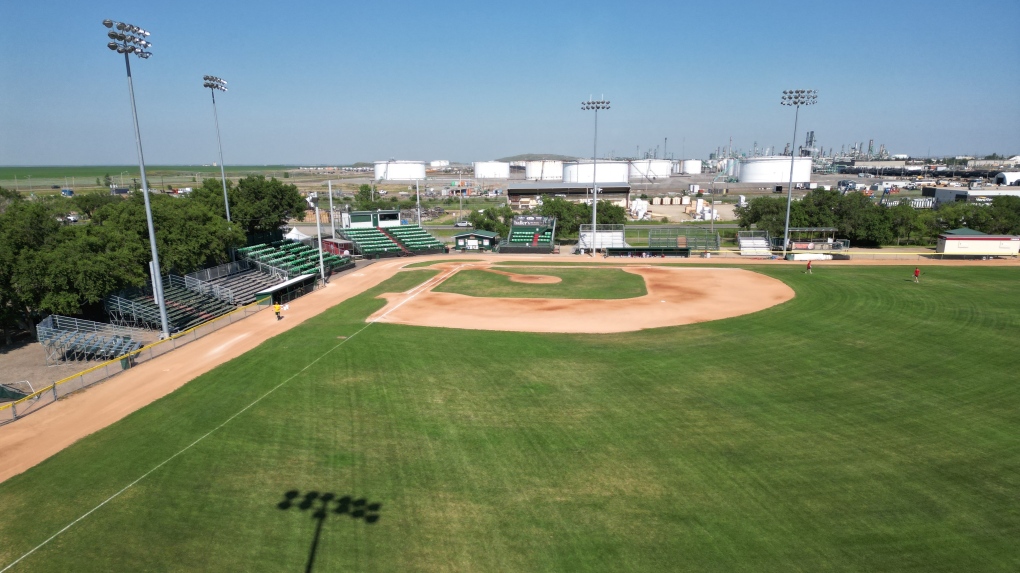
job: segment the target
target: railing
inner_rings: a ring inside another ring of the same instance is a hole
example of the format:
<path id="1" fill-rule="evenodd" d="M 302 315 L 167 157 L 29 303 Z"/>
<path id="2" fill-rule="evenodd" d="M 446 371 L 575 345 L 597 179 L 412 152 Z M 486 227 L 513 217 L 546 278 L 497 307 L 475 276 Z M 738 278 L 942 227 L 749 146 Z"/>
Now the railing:
<path id="1" fill-rule="evenodd" d="M 243 258 L 237 261 L 198 271 L 185 275 L 186 278 L 192 278 L 201 281 L 208 282 L 216 279 L 246 271 L 251 269 L 251 265 L 249 261 Z"/>
<path id="2" fill-rule="evenodd" d="M 234 294 L 231 289 L 218 285 L 208 283 L 198 279 L 186 276 L 182 277 L 174 275 L 167 275 L 168 285 L 180 287 L 217 298 L 231 304 L 235 304 Z"/>
<path id="3" fill-rule="evenodd" d="M 93 385 L 133 366 L 153 359 L 245 318 L 269 306 L 270 298 L 265 298 L 187 330 L 100 364 L 54 383 L 19 400 L 0 406 L 0 426 L 39 410 L 63 397 Z"/>
<path id="4" fill-rule="evenodd" d="M 120 321 L 119 326 L 127 326 L 151 329 L 157 328 L 161 323 L 159 311 L 154 302 L 149 304 L 139 303 L 121 297 L 117 295 L 108 295 L 104 301 L 105 308 L 113 321 Z"/>

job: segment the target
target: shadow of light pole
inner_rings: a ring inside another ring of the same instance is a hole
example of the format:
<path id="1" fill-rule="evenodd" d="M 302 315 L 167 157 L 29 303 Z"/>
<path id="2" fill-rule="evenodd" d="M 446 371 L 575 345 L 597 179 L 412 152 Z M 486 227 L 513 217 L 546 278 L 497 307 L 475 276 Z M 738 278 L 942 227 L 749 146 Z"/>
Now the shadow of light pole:
<path id="1" fill-rule="evenodd" d="M 363 520 L 368 524 L 378 523 L 380 516 L 381 503 L 370 503 L 364 498 L 353 499 L 349 494 L 338 498 L 334 493 L 320 493 L 316 491 L 308 491 L 303 495 L 297 490 L 290 490 L 284 493 L 284 499 L 277 504 L 278 509 L 285 510 L 296 507 L 303 512 L 316 508 L 311 515 L 317 521 L 305 571 L 310 573 L 313 568 L 323 524 L 330 513 L 337 515 L 347 515 L 356 520 Z M 335 500 L 335 508 L 329 508 Z"/>

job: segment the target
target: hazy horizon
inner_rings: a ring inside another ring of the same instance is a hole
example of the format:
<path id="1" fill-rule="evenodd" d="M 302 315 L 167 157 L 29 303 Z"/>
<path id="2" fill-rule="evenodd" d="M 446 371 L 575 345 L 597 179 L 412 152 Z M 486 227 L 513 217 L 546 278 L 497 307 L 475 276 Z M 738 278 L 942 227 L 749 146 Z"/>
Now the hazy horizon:
<path id="1" fill-rule="evenodd" d="M 137 163 L 123 58 L 107 49 L 103 18 L 122 20 L 150 30 L 153 58 L 131 62 L 146 164 L 199 165 L 219 162 L 209 92 L 201 86 L 204 73 L 225 78 L 231 91 L 216 96 L 226 165 L 340 165 L 389 159 L 482 161 L 538 151 L 578 157 L 592 156 L 594 113 L 580 110 L 580 101 L 591 96 L 612 100 L 612 109 L 599 113 L 598 156 L 639 156 L 657 147 L 659 157 L 702 158 L 733 140 L 733 149 L 784 148 L 793 132 L 794 110 L 778 103 L 784 88 L 818 89 L 818 105 L 800 109 L 797 142 L 811 129 L 825 151 L 867 141 L 916 157 L 1020 153 L 1020 39 L 1009 28 L 1020 19 L 1020 2 L 1000 0 L 976 2 L 962 18 L 958 6 L 944 2 L 858 2 L 850 14 L 844 5 L 799 5 L 788 8 L 740 0 L 721 9 L 709 4 L 654 3 L 633 9 L 606 2 L 519 3 L 511 10 L 461 2 L 341 6 L 316 1 L 280 8 L 260 0 L 237 7 L 186 0 L 169 6 L 126 5 L 109 2 L 5 3 L 0 11 L 9 31 L 0 37 L 0 79 L 7 88 L 0 97 L 0 166 L 116 165 Z"/>

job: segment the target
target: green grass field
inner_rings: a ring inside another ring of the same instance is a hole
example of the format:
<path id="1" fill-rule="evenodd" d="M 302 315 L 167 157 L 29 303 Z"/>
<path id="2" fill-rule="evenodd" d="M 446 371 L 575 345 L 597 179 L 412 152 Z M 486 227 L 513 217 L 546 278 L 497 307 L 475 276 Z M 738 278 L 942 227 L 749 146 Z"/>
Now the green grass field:
<path id="1" fill-rule="evenodd" d="M 587 268 L 514 267 L 510 272 L 529 275 L 542 275 L 559 277 L 562 282 L 547 284 L 531 284 L 514 282 L 507 276 L 481 270 L 461 270 L 434 288 L 433 292 L 447 292 L 479 297 L 574 299 L 619 299 L 639 297 L 647 294 L 642 277 L 616 268 L 595 269 Z"/>
<path id="2" fill-rule="evenodd" d="M 1017 269 L 929 267 L 920 286 L 911 283 L 906 267 L 819 268 L 811 277 L 791 266 L 753 268 L 791 284 L 797 298 L 753 315 L 702 324 L 615 335 L 560 335 L 465 331 L 364 323 L 364 318 L 384 304 L 378 293 L 404 291 L 434 274 L 431 270 L 408 271 L 272 340 L 0 485 L 0 569 L 150 471 L 147 476 L 18 564 L 12 571 L 303 571 L 319 526 L 315 571 L 854 571 L 979 572 L 1020 570 L 1020 394 L 1016 381 L 1016 345 L 1020 335 Z M 318 521 L 310 491 L 362 499 L 379 521 L 352 518 L 353 504 Z M 299 492 L 289 509 L 279 509 L 288 491 Z"/>

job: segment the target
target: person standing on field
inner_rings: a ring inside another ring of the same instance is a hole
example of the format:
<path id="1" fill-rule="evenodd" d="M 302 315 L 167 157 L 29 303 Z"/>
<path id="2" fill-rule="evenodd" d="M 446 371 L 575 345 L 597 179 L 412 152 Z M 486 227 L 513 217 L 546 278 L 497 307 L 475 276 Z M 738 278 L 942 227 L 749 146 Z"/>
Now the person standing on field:
<path id="1" fill-rule="evenodd" d="M 915 283 L 919 283 L 919 278 L 920 272 L 919 267 L 915 267 L 914 273 L 913 276 L 913 280 Z"/>
<path id="2" fill-rule="evenodd" d="M 812 274 L 812 261 L 810 260 L 808 260 L 806 269 L 806 273 L 808 274 Z"/>
<path id="3" fill-rule="evenodd" d="M 273 305 L 274 312 L 278 320 L 282 319 L 281 314 L 281 306 L 278 302 Z"/>

